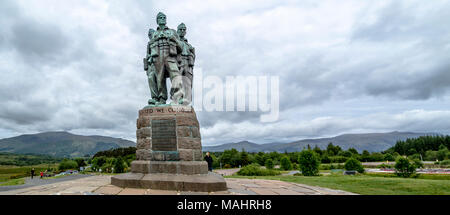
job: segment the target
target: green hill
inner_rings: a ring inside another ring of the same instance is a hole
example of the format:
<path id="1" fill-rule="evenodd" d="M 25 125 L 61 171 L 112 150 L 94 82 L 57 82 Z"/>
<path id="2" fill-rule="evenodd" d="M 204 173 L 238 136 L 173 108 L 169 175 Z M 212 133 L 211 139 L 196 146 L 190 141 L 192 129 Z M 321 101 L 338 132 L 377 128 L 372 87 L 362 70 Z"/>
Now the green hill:
<path id="1" fill-rule="evenodd" d="M 0 152 L 6 152 L 20 154 L 24 154 L 28 153 L 49 155 L 57 157 L 77 157 L 87 155 L 93 155 L 98 152 L 115 148 L 136 146 L 135 142 L 123 139 L 103 136 L 87 136 L 77 135 L 66 132 L 47 132 L 43 133 L 22 135 L 10 138 L 0 139 Z"/>

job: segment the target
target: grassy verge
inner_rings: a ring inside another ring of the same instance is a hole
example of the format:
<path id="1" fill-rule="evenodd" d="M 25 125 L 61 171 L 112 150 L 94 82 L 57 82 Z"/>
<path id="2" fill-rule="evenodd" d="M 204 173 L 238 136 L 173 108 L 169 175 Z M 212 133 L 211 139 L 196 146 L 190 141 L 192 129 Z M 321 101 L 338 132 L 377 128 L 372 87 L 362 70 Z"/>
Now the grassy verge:
<path id="1" fill-rule="evenodd" d="M 12 179 L 7 181 L 3 183 L 0 183 L 0 186 L 8 186 L 21 185 L 25 183 L 25 179 L 24 178 L 20 178 L 18 179 Z"/>
<path id="2" fill-rule="evenodd" d="M 450 174 L 418 174 L 413 177 L 419 179 L 440 180 L 450 180 Z M 366 173 L 366 175 L 376 177 L 382 177 L 393 178 L 397 178 L 397 175 L 393 173 Z"/>
<path id="3" fill-rule="evenodd" d="M 374 176 L 365 174 L 361 175 L 349 175 L 331 174 L 324 176 L 309 177 L 305 176 L 228 176 L 226 177 L 237 178 L 264 179 L 277 180 L 303 184 L 347 191 L 360 194 L 369 195 L 450 195 L 450 180 L 446 179 L 433 179 L 407 178 Z"/>

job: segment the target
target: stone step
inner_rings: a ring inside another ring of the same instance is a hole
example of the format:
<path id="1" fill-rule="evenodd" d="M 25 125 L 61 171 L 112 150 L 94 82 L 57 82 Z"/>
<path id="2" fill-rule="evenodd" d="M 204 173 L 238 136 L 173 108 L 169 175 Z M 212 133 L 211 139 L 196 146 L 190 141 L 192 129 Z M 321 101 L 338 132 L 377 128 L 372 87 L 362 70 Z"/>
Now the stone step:
<path id="1" fill-rule="evenodd" d="M 227 189 L 226 183 L 223 177 L 217 174 L 209 172 L 208 174 L 187 175 L 181 174 L 169 174 L 159 173 L 153 174 L 131 173 L 122 174 L 111 177 L 111 184 L 119 187 L 152 189 L 163 190 L 191 191 L 196 192 L 212 192 L 228 190 Z"/>

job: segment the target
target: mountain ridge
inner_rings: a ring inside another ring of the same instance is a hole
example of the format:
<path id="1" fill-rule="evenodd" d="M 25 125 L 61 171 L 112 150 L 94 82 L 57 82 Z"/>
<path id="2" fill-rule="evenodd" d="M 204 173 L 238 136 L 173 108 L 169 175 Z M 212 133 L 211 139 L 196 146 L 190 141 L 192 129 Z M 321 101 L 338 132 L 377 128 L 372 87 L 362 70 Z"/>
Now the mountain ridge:
<path id="1" fill-rule="evenodd" d="M 258 151 L 269 152 L 273 151 L 282 152 L 288 151 L 286 152 L 300 151 L 304 148 L 306 148 L 308 144 L 312 147 L 318 146 L 319 148 L 324 149 L 331 142 L 335 145 L 339 146 L 345 150 L 352 147 L 361 152 L 364 150 L 368 150 L 370 152 L 376 152 L 383 151 L 395 145 L 398 140 L 405 140 L 408 138 L 414 138 L 427 135 L 439 135 L 439 134 L 430 132 L 426 133 L 404 132 L 392 131 L 394 132 L 380 133 L 371 133 L 349 134 L 344 134 L 333 137 L 310 139 L 305 139 L 284 143 L 275 143 L 259 144 L 246 141 L 243 141 L 235 143 L 229 143 L 213 146 L 203 146 L 203 151 L 222 151 L 234 148 L 238 150 L 243 149 L 249 152 L 260 152 Z M 246 142 L 246 145 L 240 145 L 241 142 Z M 253 147 L 245 147 L 250 144 Z"/>
<path id="2" fill-rule="evenodd" d="M 87 155 L 92 155 L 99 151 L 108 150 L 114 148 L 136 146 L 135 142 L 119 138 L 115 138 L 106 136 L 94 135 L 87 136 L 74 134 L 64 131 L 51 131 L 49 132 L 45 132 L 33 134 L 25 134 L 14 137 L 0 139 L 0 152 L 5 152 L 23 154 L 28 153 L 50 155 L 57 157 L 74 157 Z"/>

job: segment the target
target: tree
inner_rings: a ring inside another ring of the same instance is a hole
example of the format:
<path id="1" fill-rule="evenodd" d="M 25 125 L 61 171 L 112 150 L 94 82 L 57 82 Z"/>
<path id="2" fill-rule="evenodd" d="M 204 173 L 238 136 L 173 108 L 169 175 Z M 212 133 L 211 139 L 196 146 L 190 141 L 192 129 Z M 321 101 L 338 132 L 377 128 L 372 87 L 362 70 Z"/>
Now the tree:
<path id="1" fill-rule="evenodd" d="M 446 159 L 447 157 L 447 155 L 449 151 L 444 145 L 441 145 L 439 148 L 439 149 L 436 155 L 438 160 L 441 161 Z"/>
<path id="2" fill-rule="evenodd" d="M 315 147 L 314 146 L 313 151 L 319 155 L 322 155 L 322 151 L 316 144 Z"/>
<path id="3" fill-rule="evenodd" d="M 348 151 L 353 154 L 359 154 L 357 150 L 356 149 L 352 147 L 353 148 L 349 148 Z"/>
<path id="4" fill-rule="evenodd" d="M 351 157 L 353 154 L 351 152 L 347 151 L 340 151 L 338 154 L 338 156 L 349 157 Z"/>
<path id="5" fill-rule="evenodd" d="M 213 161 L 212 166 L 214 169 L 219 168 L 220 168 L 220 162 L 218 158 L 217 160 L 217 157 L 212 153 L 210 153 L 210 155 Z"/>
<path id="6" fill-rule="evenodd" d="M 77 167 L 79 170 L 81 166 L 82 167 L 86 166 L 86 163 L 84 159 L 82 158 L 75 158 L 75 162 L 77 163 Z"/>
<path id="7" fill-rule="evenodd" d="M 125 164 L 124 166 L 124 161 L 122 157 L 118 157 L 118 158 L 114 160 L 114 173 L 122 173 L 124 172 Z"/>
<path id="8" fill-rule="evenodd" d="M 325 151 L 321 156 L 321 163 L 331 163 L 331 159 L 329 157 L 327 152 Z"/>
<path id="9" fill-rule="evenodd" d="M 387 161 L 391 161 L 395 160 L 393 155 L 390 153 L 386 153 L 384 156 L 383 160 Z"/>
<path id="10" fill-rule="evenodd" d="M 260 166 L 264 166 L 265 163 L 263 155 L 262 155 L 259 153 L 255 155 L 255 162 L 259 164 Z"/>
<path id="11" fill-rule="evenodd" d="M 231 150 L 225 150 L 219 158 L 220 162 L 224 165 L 228 164 L 232 167 L 236 167 L 239 165 L 240 159 L 239 151 L 235 150 L 237 149 L 232 148 Z"/>
<path id="12" fill-rule="evenodd" d="M 242 148 L 242 152 L 240 154 L 240 161 L 239 163 L 243 166 L 245 166 L 249 164 L 250 162 L 248 153 L 243 149 Z"/>
<path id="13" fill-rule="evenodd" d="M 99 156 L 101 157 L 96 157 L 92 159 L 91 164 L 92 162 L 92 168 L 95 170 L 97 170 L 101 168 L 106 162 L 106 157 L 104 156 Z"/>
<path id="14" fill-rule="evenodd" d="M 396 161 L 395 167 L 397 175 L 403 177 L 409 177 L 413 174 L 415 173 L 416 169 L 415 165 L 410 162 L 407 158 L 399 157 Z"/>
<path id="15" fill-rule="evenodd" d="M 314 152 L 311 150 L 303 150 L 300 154 L 298 160 L 299 165 L 303 175 L 306 176 L 311 176 L 318 175 L 319 171 L 320 160 L 318 155 Z"/>
<path id="16" fill-rule="evenodd" d="M 351 158 L 346 161 L 344 166 L 345 170 L 350 171 L 354 170 L 360 172 L 358 173 L 362 173 L 364 172 L 364 168 L 361 163 L 361 162 L 353 158 Z"/>
<path id="17" fill-rule="evenodd" d="M 429 150 L 425 152 L 425 156 L 424 160 L 430 161 L 434 161 L 437 160 L 437 151 L 435 151 Z"/>
<path id="18" fill-rule="evenodd" d="M 327 147 L 326 151 L 328 152 L 329 156 L 337 155 L 342 149 L 340 149 L 342 148 L 338 146 L 334 146 L 331 142 L 327 145 Z"/>
<path id="19" fill-rule="evenodd" d="M 73 161 L 75 160 L 64 159 L 60 164 L 59 162 L 58 168 L 61 172 L 62 171 L 70 169 L 76 169 L 78 166 L 77 162 Z"/>
<path id="20" fill-rule="evenodd" d="M 414 159 L 413 162 L 413 163 L 416 169 L 417 168 L 423 168 L 424 166 L 423 162 L 422 161 L 418 159 Z"/>
<path id="21" fill-rule="evenodd" d="M 281 169 L 284 170 L 291 170 L 292 168 L 292 164 L 290 160 L 287 156 L 283 156 L 285 157 L 282 157 L 280 162 L 281 166 Z"/>
<path id="22" fill-rule="evenodd" d="M 362 155 L 361 157 L 362 161 L 366 162 L 370 161 L 370 154 L 367 150 L 363 150 Z"/>
<path id="23" fill-rule="evenodd" d="M 274 165 L 272 159 L 268 158 L 270 159 L 267 159 L 265 163 L 265 167 L 268 169 L 273 169 L 274 167 Z"/>

